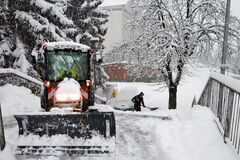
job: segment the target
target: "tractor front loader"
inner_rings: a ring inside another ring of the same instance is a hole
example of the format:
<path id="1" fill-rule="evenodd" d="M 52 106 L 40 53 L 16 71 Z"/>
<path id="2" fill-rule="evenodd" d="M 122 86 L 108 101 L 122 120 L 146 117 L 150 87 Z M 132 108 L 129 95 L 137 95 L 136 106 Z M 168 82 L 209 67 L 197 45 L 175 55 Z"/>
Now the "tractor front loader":
<path id="1" fill-rule="evenodd" d="M 41 63 L 43 73 L 42 77 L 44 85 L 42 92 L 41 103 L 41 107 L 46 112 L 38 112 L 30 114 L 21 114 L 15 115 L 19 128 L 19 136 L 15 151 L 16 155 L 35 155 L 39 156 L 43 155 L 84 156 L 112 155 L 114 152 L 115 138 L 116 134 L 114 112 L 101 112 L 97 110 L 91 110 L 89 106 L 94 106 L 94 98 L 93 87 L 91 79 L 91 70 L 92 60 L 90 47 L 81 44 L 70 42 L 49 42 L 51 43 L 46 43 L 40 47 L 36 59 L 37 64 Z"/>

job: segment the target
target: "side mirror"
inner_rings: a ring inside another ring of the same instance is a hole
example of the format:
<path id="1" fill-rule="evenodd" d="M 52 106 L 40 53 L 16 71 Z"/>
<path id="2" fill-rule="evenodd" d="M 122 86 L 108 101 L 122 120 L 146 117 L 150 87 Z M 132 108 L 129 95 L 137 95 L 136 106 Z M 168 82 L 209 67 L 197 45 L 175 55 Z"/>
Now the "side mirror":
<path id="1" fill-rule="evenodd" d="M 44 62 L 44 57 L 42 53 L 37 52 L 36 54 L 32 54 L 31 57 L 32 55 L 33 64 L 37 65 L 35 64 L 39 63 Z"/>
<path id="2" fill-rule="evenodd" d="M 39 62 L 43 62 L 44 60 L 43 54 L 42 53 L 38 53 L 37 56 L 37 60 L 35 61 Z"/>

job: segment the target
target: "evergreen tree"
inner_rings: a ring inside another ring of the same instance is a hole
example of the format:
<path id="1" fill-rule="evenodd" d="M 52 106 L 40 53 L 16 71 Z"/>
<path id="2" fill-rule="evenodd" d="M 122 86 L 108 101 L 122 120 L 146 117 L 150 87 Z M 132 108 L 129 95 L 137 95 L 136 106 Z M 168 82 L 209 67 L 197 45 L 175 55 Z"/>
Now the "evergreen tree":
<path id="1" fill-rule="evenodd" d="M 98 7 L 102 4 L 102 0 L 70 0 L 68 8 L 66 13 L 69 18 L 73 20 L 75 27 L 76 25 L 76 30 L 75 30 L 71 32 L 66 32 L 71 39 L 72 39 L 76 42 L 84 44 L 89 46 L 93 49 L 94 53 L 99 52 L 104 49 L 103 43 L 105 34 L 106 34 L 107 30 L 104 26 L 104 25 L 108 20 L 108 15 L 105 11 L 101 11 Z M 95 76 L 93 76 L 94 81 L 96 87 L 102 86 L 107 76 L 103 76 L 107 74 L 105 74 L 103 69 L 98 65 L 96 65 L 95 68 Z M 99 80 L 97 83 L 97 79 Z"/>
<path id="2" fill-rule="evenodd" d="M 70 5 L 66 12 L 69 18 L 73 20 L 74 23 L 77 31 L 71 32 L 74 33 L 69 36 L 76 42 L 82 43 L 88 45 L 96 52 L 104 48 L 103 44 L 104 38 L 105 33 L 106 34 L 107 30 L 103 25 L 108 21 L 107 19 L 108 15 L 103 11 L 101 11 L 98 7 L 102 2 L 102 0 L 71 0 L 69 1 Z"/>
<path id="3" fill-rule="evenodd" d="M 31 62 L 34 62 L 30 53 L 36 51 L 36 45 L 48 41 L 73 41 L 85 44 L 91 46 L 95 52 L 103 49 L 103 37 L 106 33 L 106 28 L 102 27 L 107 21 L 107 14 L 99 10 L 98 7 L 102 2 L 101 0 L 23 0 L 19 1 L 13 0 L 1 0 L 0 11 L 0 67 L 7 68 L 14 68 L 31 75 L 35 74 Z"/>
<path id="4" fill-rule="evenodd" d="M 62 41 L 68 39 L 65 33 L 65 29 L 74 28 L 73 21 L 67 18 L 64 13 L 67 7 L 67 1 L 61 0 L 24 0 L 20 1 L 10 0 L 3 0 L 0 10 L 0 20 L 4 23 L 0 23 L 0 44 L 1 48 L 0 53 L 0 67 L 11 68 L 19 68 L 21 71 L 29 73 L 32 67 L 29 63 L 24 63 L 27 65 L 24 67 L 20 64 L 27 61 L 32 62 L 31 52 L 36 45 L 45 41 Z"/>

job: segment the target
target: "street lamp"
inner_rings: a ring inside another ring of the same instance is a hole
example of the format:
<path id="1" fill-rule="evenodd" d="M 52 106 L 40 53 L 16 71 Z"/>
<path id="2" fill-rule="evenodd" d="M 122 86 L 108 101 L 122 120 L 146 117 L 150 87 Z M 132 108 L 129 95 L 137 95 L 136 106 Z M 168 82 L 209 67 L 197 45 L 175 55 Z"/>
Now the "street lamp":
<path id="1" fill-rule="evenodd" d="M 224 33 L 223 48 L 222 54 L 221 67 L 221 74 L 225 74 L 226 68 L 226 57 L 228 50 L 228 32 L 229 24 L 230 14 L 230 10 L 231 0 L 227 0 L 226 12 L 225 17 L 225 22 Z"/>

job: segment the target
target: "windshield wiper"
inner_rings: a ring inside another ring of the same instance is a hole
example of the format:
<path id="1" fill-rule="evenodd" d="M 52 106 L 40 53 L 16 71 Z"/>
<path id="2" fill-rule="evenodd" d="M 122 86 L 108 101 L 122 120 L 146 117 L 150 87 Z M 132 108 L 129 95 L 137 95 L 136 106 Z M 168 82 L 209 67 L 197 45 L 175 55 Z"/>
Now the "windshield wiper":
<path id="1" fill-rule="evenodd" d="M 78 70 L 80 74 L 81 70 L 75 59 L 72 55 L 72 50 L 70 53 L 71 58 L 72 56 L 73 61 L 76 65 L 78 69 Z M 71 68 L 72 68 L 72 67 L 71 66 Z"/>

